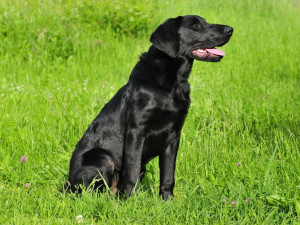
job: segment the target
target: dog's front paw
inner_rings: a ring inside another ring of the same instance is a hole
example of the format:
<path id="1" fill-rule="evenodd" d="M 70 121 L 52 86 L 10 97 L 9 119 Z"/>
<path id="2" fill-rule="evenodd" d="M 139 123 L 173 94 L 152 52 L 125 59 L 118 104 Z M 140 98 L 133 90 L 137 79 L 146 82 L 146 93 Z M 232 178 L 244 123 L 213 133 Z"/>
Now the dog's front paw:
<path id="1" fill-rule="evenodd" d="M 173 197 L 173 192 L 169 191 L 162 191 L 159 193 L 162 198 L 164 201 L 168 200 L 172 200 L 174 196 Z"/>
<path id="2" fill-rule="evenodd" d="M 134 185 L 130 184 L 125 184 L 123 190 L 124 195 L 125 193 L 126 198 L 129 198 L 131 195 L 134 188 Z"/>

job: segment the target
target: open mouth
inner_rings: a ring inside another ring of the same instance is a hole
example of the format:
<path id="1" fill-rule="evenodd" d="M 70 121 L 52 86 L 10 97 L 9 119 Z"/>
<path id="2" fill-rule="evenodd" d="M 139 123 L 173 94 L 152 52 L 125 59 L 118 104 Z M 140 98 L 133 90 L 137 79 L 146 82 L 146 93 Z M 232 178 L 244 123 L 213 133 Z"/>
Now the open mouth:
<path id="1" fill-rule="evenodd" d="M 192 51 L 193 56 L 197 59 L 200 60 L 210 59 L 217 58 L 222 58 L 225 54 L 222 50 L 214 48 L 205 48 L 201 49 L 196 49 Z"/>

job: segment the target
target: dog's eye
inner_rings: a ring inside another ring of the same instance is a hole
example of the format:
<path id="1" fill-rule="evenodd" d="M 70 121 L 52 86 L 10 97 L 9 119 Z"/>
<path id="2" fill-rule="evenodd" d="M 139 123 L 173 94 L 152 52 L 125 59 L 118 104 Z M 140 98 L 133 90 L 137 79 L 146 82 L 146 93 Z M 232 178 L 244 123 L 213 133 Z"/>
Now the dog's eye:
<path id="1" fill-rule="evenodd" d="M 194 25 L 193 23 L 193 28 L 194 30 L 198 30 L 202 28 L 201 24 L 197 23 L 195 23 Z"/>

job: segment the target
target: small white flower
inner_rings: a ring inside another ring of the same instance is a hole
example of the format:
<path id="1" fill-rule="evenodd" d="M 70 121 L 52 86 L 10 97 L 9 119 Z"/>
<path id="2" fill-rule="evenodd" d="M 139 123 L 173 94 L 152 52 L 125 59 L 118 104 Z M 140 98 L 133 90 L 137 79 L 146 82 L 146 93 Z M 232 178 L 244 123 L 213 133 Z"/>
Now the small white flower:
<path id="1" fill-rule="evenodd" d="M 78 215 L 76 218 L 76 220 L 78 223 L 82 223 L 84 220 L 83 216 L 82 215 Z"/>
<path id="2" fill-rule="evenodd" d="M 48 171 L 49 167 L 47 164 L 45 167 Z"/>

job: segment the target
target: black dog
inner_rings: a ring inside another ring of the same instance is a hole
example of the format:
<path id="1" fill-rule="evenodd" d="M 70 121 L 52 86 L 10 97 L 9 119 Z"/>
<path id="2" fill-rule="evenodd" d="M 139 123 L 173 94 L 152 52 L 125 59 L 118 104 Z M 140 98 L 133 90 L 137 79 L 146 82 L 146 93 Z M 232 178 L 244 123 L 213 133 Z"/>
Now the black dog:
<path id="1" fill-rule="evenodd" d="M 68 185 L 72 191 L 80 191 L 80 184 L 87 186 L 93 184 L 95 188 L 102 190 L 105 186 L 109 186 L 114 194 L 118 191 L 123 192 L 129 197 L 134 187 L 137 188 L 145 173 L 145 166 L 154 157 L 159 156 L 160 178 L 160 194 L 164 200 L 173 195 L 175 165 L 181 130 L 190 106 L 190 89 L 188 78 L 191 71 L 194 59 L 202 61 L 219 62 L 225 54 L 214 47 L 221 46 L 228 42 L 233 32 L 233 28 L 225 25 L 209 24 L 202 17 L 189 15 L 169 19 L 159 26 L 151 36 L 150 40 L 153 44 L 147 53 L 143 53 L 133 70 L 128 81 L 104 107 L 89 127 L 77 145 L 70 162 L 69 180 Z"/>

